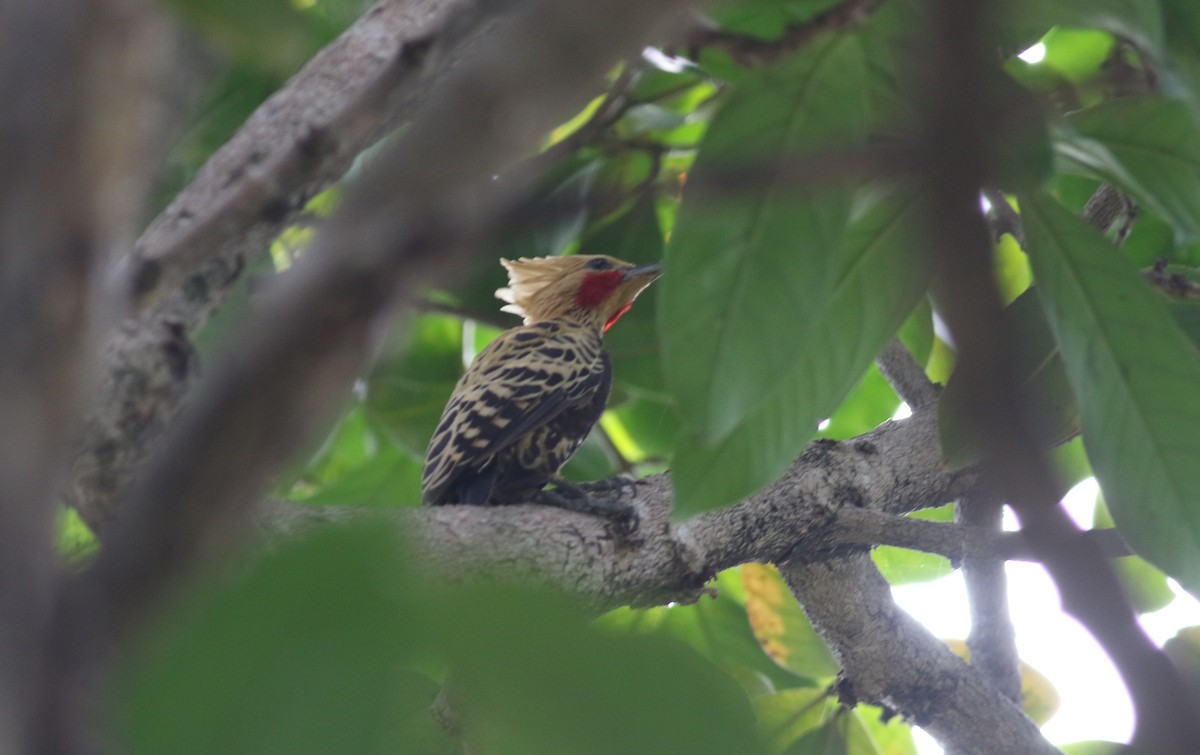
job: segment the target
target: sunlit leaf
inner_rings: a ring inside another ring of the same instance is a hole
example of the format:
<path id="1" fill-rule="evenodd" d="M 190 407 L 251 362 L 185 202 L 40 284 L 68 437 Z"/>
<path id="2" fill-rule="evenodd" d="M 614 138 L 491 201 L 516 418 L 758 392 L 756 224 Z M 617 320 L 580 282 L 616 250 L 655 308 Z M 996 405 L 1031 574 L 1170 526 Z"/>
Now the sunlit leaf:
<path id="1" fill-rule="evenodd" d="M 1095 231 L 1047 196 L 1032 195 L 1022 198 L 1021 205 L 1039 295 L 1075 393 L 1080 397 L 1083 434 L 1088 454 L 1118 527 L 1135 551 L 1176 578 L 1190 591 L 1200 591 L 1200 501 L 1194 493 L 1200 486 L 1196 427 L 1200 426 L 1200 356 L 1177 327 L 1158 296 L 1148 288 L 1137 272 Z"/>
<path id="2" fill-rule="evenodd" d="M 836 708 L 837 702 L 823 689 L 793 689 L 754 698 L 752 702 L 759 721 L 759 728 L 768 742 L 771 753 L 782 753 L 808 733 L 817 729 Z"/>
<path id="3" fill-rule="evenodd" d="M 890 584 L 897 585 L 930 581 L 949 575 L 952 571 L 952 566 L 946 557 L 910 549 L 893 546 L 876 546 L 871 552 L 874 563 Z M 954 518 L 954 510 L 951 504 L 921 510 L 908 515 L 913 518 L 944 523 L 952 522 Z"/>
<path id="4" fill-rule="evenodd" d="M 767 654 L 778 664 L 804 677 L 813 678 L 832 677 L 838 672 L 838 666 L 824 642 L 813 629 L 802 609 L 774 566 L 759 564 L 745 564 L 740 568 L 746 593 L 746 610 L 753 633 Z"/>

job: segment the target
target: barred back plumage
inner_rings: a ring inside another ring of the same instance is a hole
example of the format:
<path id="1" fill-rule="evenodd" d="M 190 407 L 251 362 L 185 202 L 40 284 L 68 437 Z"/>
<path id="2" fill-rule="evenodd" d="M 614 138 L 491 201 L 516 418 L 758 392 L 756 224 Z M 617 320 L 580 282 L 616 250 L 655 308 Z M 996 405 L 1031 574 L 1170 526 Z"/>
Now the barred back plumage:
<path id="1" fill-rule="evenodd" d="M 433 505 L 457 503 L 483 505 L 529 500 L 549 482 L 562 482 L 558 472 L 578 449 L 604 410 L 611 383 L 611 366 L 601 335 L 628 309 L 635 297 L 660 274 L 658 265 L 636 266 L 599 254 L 501 261 L 509 271 L 509 287 L 496 293 L 509 304 L 504 309 L 524 316 L 525 323 L 503 333 L 478 354 L 454 389 L 428 447 L 422 481 L 423 502 Z"/>

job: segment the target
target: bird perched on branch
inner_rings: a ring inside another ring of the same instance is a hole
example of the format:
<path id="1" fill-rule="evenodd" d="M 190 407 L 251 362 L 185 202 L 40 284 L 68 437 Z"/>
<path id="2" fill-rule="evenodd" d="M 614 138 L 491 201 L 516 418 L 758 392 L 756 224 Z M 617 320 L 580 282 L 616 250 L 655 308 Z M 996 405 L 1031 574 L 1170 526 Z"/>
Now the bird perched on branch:
<path id="1" fill-rule="evenodd" d="M 622 501 L 590 494 L 599 491 L 611 492 L 613 484 L 603 482 L 588 486 L 569 484 L 558 472 L 581 445 L 605 408 L 611 384 L 611 365 L 601 336 L 629 309 L 637 295 L 661 274 L 658 263 L 636 266 L 602 254 L 501 260 L 508 272 L 509 286 L 495 293 L 508 304 L 501 309 L 524 317 L 524 324 L 506 331 L 479 353 L 455 387 L 428 448 L 422 478 L 423 502 L 430 505 L 453 504 L 494 505 L 532 501 L 615 518 L 630 528 L 637 521 L 633 509 Z"/>

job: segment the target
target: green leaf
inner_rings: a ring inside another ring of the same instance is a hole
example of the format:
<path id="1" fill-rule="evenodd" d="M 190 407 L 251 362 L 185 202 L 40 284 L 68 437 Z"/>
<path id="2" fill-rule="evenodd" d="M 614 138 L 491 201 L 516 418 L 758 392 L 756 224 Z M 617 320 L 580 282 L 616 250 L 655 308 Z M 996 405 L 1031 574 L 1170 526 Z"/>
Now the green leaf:
<path id="1" fill-rule="evenodd" d="M 1167 312 L 1162 301 L 1104 238 L 1048 196 L 1038 194 L 1024 197 L 1021 204 L 1038 291 L 1070 380 L 1081 403 L 1083 435 L 1088 454 L 1118 527 L 1135 551 L 1171 575 L 1193 593 L 1200 592 L 1200 498 L 1200 466 L 1196 463 L 1200 422 L 1200 357 Z"/>
<path id="2" fill-rule="evenodd" d="M 667 378 L 700 442 L 710 447 L 730 434 L 794 368 L 810 344 L 797 324 L 822 311 L 837 280 L 836 254 L 851 207 L 851 189 L 835 186 L 819 192 L 802 190 L 786 175 L 769 176 L 733 193 L 721 187 L 731 174 L 748 169 L 768 170 L 774 165 L 831 144 L 848 142 L 862 136 L 867 120 L 862 50 L 853 36 L 834 36 L 818 41 L 785 64 L 747 78 L 713 120 L 689 178 L 686 197 L 676 221 L 662 281 L 660 322 Z"/>
<path id="3" fill-rule="evenodd" d="M 415 320 L 409 333 L 405 334 L 406 344 L 393 346 L 391 353 L 380 360 L 368 378 L 365 404 L 366 416 L 411 452 L 423 457 L 427 445 L 438 423 L 445 405 L 463 371 L 463 323 L 455 317 L 439 315 L 425 315 Z"/>
<path id="4" fill-rule="evenodd" d="M 1069 130 L 1058 133 L 1055 148 L 1066 170 L 1079 170 L 1117 184 L 1173 224 L 1178 232 L 1191 239 L 1200 234 L 1200 126 L 1184 103 L 1159 96 L 1123 97 L 1078 111 L 1065 118 Z"/>
<path id="5" fill-rule="evenodd" d="M 687 513 L 705 510 L 736 500 L 776 478 L 815 434 L 818 422 L 830 415 L 913 310 L 927 287 L 928 273 L 919 256 L 915 232 L 920 215 L 917 197 L 893 195 L 869 200 L 851 224 L 842 243 L 826 251 L 831 272 L 828 288 L 817 299 L 821 307 L 787 324 L 793 338 L 804 344 L 784 382 L 762 397 L 762 405 L 717 446 L 705 446 L 694 432 L 682 434 L 673 465 L 677 512 Z M 777 330 L 763 329 L 761 349 L 772 350 Z M 664 357 L 670 369 L 670 352 Z M 664 304 L 672 295 L 664 292 Z"/>

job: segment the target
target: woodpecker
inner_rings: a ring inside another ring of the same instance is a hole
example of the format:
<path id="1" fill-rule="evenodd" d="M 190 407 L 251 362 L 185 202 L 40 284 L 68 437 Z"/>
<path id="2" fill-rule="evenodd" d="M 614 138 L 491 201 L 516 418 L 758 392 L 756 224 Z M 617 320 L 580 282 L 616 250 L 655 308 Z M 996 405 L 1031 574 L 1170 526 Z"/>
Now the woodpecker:
<path id="1" fill-rule="evenodd" d="M 509 286 L 496 291 L 496 296 L 507 303 L 501 310 L 523 316 L 524 324 L 505 331 L 478 354 L 455 387 L 428 446 L 422 477 L 423 502 L 428 505 L 456 504 L 497 505 L 529 501 L 578 510 L 615 519 L 630 529 L 637 525 L 633 508 L 617 500 L 594 497 L 587 492 L 612 488 L 608 482 L 584 487 L 567 483 L 558 472 L 581 445 L 605 408 L 611 384 L 611 364 L 601 336 L 630 308 L 636 296 L 661 274 L 660 264 L 634 265 L 602 254 L 500 260 L 508 273 Z M 543 489 L 553 481 L 554 490 Z"/>

